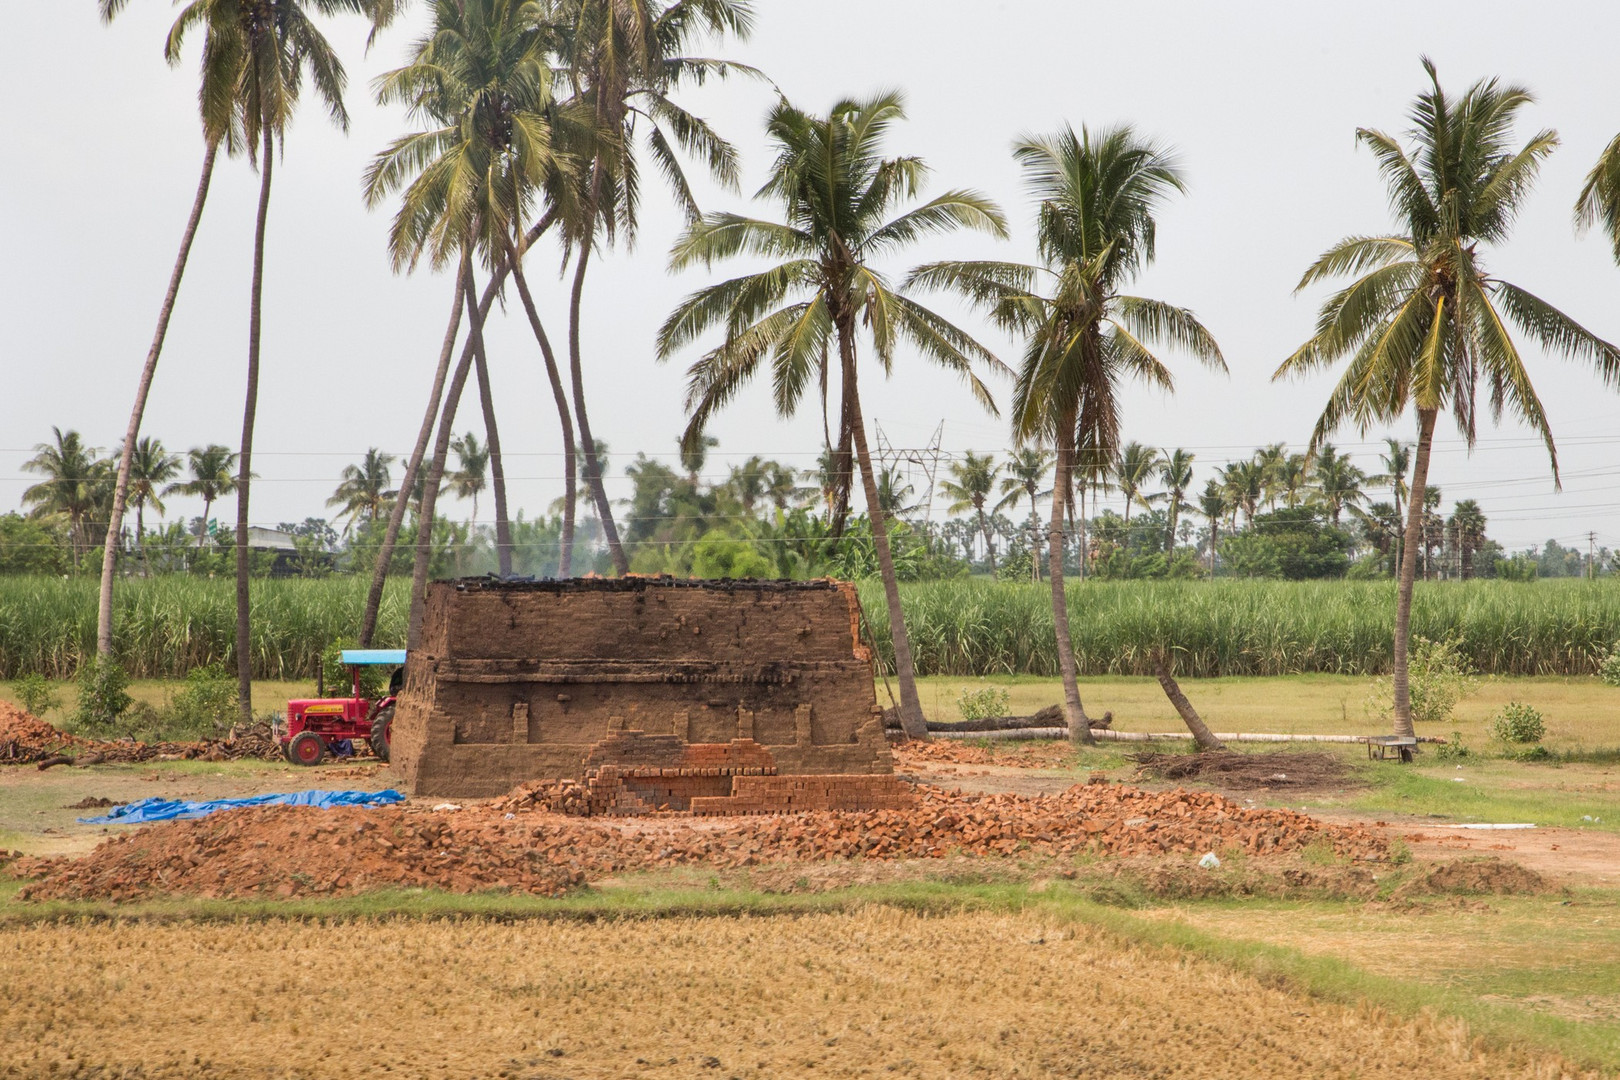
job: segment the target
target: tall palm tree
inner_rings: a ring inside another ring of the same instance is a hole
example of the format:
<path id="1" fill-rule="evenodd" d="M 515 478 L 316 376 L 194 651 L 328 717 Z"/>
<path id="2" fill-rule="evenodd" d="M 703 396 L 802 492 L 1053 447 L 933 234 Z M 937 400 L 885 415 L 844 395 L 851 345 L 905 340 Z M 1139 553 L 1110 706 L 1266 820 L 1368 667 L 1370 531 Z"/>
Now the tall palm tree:
<path id="1" fill-rule="evenodd" d="M 240 51 L 214 39 L 211 19 L 229 14 L 219 7 L 210 7 L 203 13 L 208 41 L 203 49 L 198 99 L 200 107 L 204 152 L 200 176 L 164 297 L 159 308 L 157 323 L 141 372 L 119 457 L 108 520 L 109 536 L 119 536 L 135 473 L 133 454 L 142 446 L 139 434 L 146 404 L 190 252 L 205 205 L 219 149 L 223 145 L 229 155 L 240 151 L 242 143 L 237 93 L 242 79 Z M 104 548 L 98 608 L 97 651 L 103 657 L 112 655 L 113 614 L 112 595 L 118 545 L 108 543 Z M 168 36 L 163 54 L 171 67 L 179 64 L 185 32 L 190 23 L 183 14 Z M 126 5 L 128 0 L 99 0 L 101 18 L 110 23 Z M 233 33 L 229 25 L 224 27 L 222 37 L 229 40 Z M 146 499 L 158 504 L 149 484 Z M 137 501 L 137 518 L 141 517 L 142 502 Z M 143 532 L 138 520 L 137 534 Z"/>
<path id="2" fill-rule="evenodd" d="M 187 480 L 170 484 L 162 490 L 164 495 L 176 494 L 202 499 L 204 504 L 197 535 L 197 548 L 201 551 L 206 537 L 209 514 L 215 501 L 236 491 L 238 481 L 235 472 L 239 457 L 223 445 L 211 444 L 205 447 L 189 449 L 186 456 Z"/>
<path id="3" fill-rule="evenodd" d="M 1264 468 L 1258 460 L 1232 462 L 1220 470 L 1220 479 L 1226 491 L 1233 516 L 1239 509 L 1244 512 L 1247 524 L 1252 524 L 1264 496 L 1265 486 Z"/>
<path id="4" fill-rule="evenodd" d="M 1063 576 L 1064 522 L 1077 466 L 1084 485 L 1120 455 L 1120 383 L 1133 378 L 1167 390 L 1174 386 L 1172 375 L 1143 340 L 1181 347 L 1215 369 L 1226 369 L 1214 339 L 1189 310 L 1119 292 L 1154 256 L 1157 209 L 1170 194 L 1184 190 L 1182 175 L 1170 151 L 1138 136 L 1128 125 L 1093 132 L 1066 127 L 1053 136 L 1021 139 L 1013 149 L 1037 203 L 1038 267 L 1001 263 L 936 264 L 913 275 L 917 282 L 958 287 L 989 308 L 998 325 L 1023 333 L 1027 340 L 1014 394 L 1014 437 L 1047 439 L 1057 449 L 1048 556 L 1055 629 L 1070 737 L 1080 744 L 1093 742 L 1079 693 Z"/>
<path id="5" fill-rule="evenodd" d="M 1125 523 L 1128 527 L 1132 506 L 1137 504 L 1145 511 L 1151 509 L 1151 505 L 1163 498 L 1162 494 L 1147 492 L 1147 486 L 1161 466 L 1160 452 L 1156 449 L 1134 441 L 1126 444 L 1119 452 L 1114 473 L 1114 482 L 1125 497 Z"/>
<path id="6" fill-rule="evenodd" d="M 346 465 L 341 472 L 341 481 L 330 498 L 326 499 L 326 506 L 339 508 L 339 516 L 348 518 L 350 527 L 362 518 L 369 524 L 375 524 L 378 517 L 399 495 L 398 491 L 390 489 L 391 466 L 397 458 L 372 447 L 367 450 L 361 463 Z"/>
<path id="7" fill-rule="evenodd" d="M 975 514 L 980 534 L 984 540 L 991 573 L 995 572 L 996 559 L 994 541 L 985 507 L 994 490 L 998 468 L 993 455 L 979 455 L 969 449 L 961 461 L 952 461 L 948 467 L 950 478 L 941 482 L 941 492 L 952 500 L 946 509 L 950 514 L 972 510 Z"/>
<path id="8" fill-rule="evenodd" d="M 1310 481 L 1310 459 L 1303 453 L 1288 453 L 1276 465 L 1275 483 L 1282 503 L 1286 508 L 1297 508 L 1306 498 Z"/>
<path id="9" fill-rule="evenodd" d="M 59 516 L 66 519 L 75 567 L 91 546 L 95 512 L 110 474 L 110 463 L 99 458 L 99 450 L 85 445 L 78 431 L 53 428 L 53 441 L 35 445 L 35 456 L 22 465 L 23 470 L 41 475 L 45 479 L 22 492 L 22 503 L 34 507 L 34 517 Z"/>
<path id="10" fill-rule="evenodd" d="M 961 376 L 984 406 L 994 409 L 988 390 L 974 372 L 974 363 L 1001 367 L 991 354 L 965 332 L 893 286 L 873 262 L 933 233 L 969 228 L 1005 236 L 1005 221 L 995 205 L 977 193 L 955 189 L 886 221 L 898 203 L 915 195 L 926 176 L 926 165 L 916 157 L 881 158 L 883 138 L 904 113 L 900 95 L 886 92 L 867 100 L 841 100 L 823 117 L 803 112 L 783 100 L 771 112 L 767 128 L 777 155 L 768 180 L 755 197 L 768 197 L 784 207 L 784 224 L 730 213 L 707 214 L 687 227 L 670 254 L 673 270 L 745 254 L 781 260 L 764 270 L 706 287 L 688 297 L 663 324 L 658 337 L 659 356 L 668 357 L 716 325 L 725 327 L 725 340 L 692 364 L 688 374 L 689 440 L 701 436 L 710 418 L 768 361 L 778 413 L 793 414 L 808 388 L 823 379 L 830 355 L 837 356 L 841 399 L 862 478 L 889 614 L 901 698 L 900 717 L 908 736 L 927 737 L 879 490 L 879 478 L 869 452 L 857 380 L 859 338 L 864 327 L 873 353 L 886 373 L 892 370 L 898 344 L 904 339 L 922 356 Z M 836 503 L 839 460 L 834 446 L 830 495 Z"/>
<path id="11" fill-rule="evenodd" d="M 1487 520 L 1476 500 L 1469 499 L 1457 501 L 1447 528 L 1453 545 L 1457 552 L 1459 577 L 1463 580 L 1471 580 L 1475 575 L 1474 556 L 1485 543 Z"/>
<path id="12" fill-rule="evenodd" d="M 694 438 L 677 440 L 679 457 L 682 466 L 693 486 L 697 484 L 707 460 L 708 451 L 719 445 L 719 440 L 713 436 L 701 435 Z"/>
<path id="13" fill-rule="evenodd" d="M 583 175 L 579 213 L 570 220 L 569 240 L 576 250 L 569 308 L 569 363 L 575 415 L 584 452 L 585 475 L 615 568 L 621 575 L 629 569 L 603 482 L 604 471 L 596 457 L 585 398 L 581 346 L 581 308 L 588 263 L 598 243 L 612 243 L 620 231 L 633 243 L 638 221 L 640 163 L 635 151 L 642 141 L 690 221 L 698 217 L 697 205 L 676 148 L 702 159 L 713 178 L 729 190 L 736 190 L 738 171 L 735 150 L 702 119 L 684 110 L 670 95 L 678 88 L 737 70 L 754 73 L 752 67 L 684 53 L 702 36 L 748 38 L 753 23 L 749 0 L 560 0 L 557 19 L 563 48 L 558 67 L 577 104 L 590 112 L 596 135 Z"/>
<path id="14" fill-rule="evenodd" d="M 1185 497 L 1193 482 L 1193 463 L 1195 454 L 1179 448 L 1173 451 L 1166 451 L 1161 455 L 1159 477 L 1165 488 L 1164 496 L 1168 507 L 1169 520 L 1167 530 L 1166 553 L 1174 553 L 1176 534 L 1181 512 L 1191 508 Z"/>
<path id="15" fill-rule="evenodd" d="M 1299 289 L 1344 274 L 1362 275 L 1327 300 L 1319 313 L 1316 333 L 1280 366 L 1273 378 L 1304 374 L 1350 359 L 1312 434 L 1313 451 L 1336 429 L 1351 421 L 1362 429 L 1394 420 L 1413 407 L 1419 428 L 1399 581 L 1394 639 L 1394 732 L 1413 735 L 1408 664 L 1410 613 L 1434 427 L 1440 410 L 1450 409 L 1468 446 L 1475 441 L 1478 382 L 1485 379 L 1493 416 L 1509 410 L 1543 436 L 1556 479 L 1556 451 L 1546 417 L 1507 322 L 1545 348 L 1588 361 L 1612 384 L 1620 385 L 1620 350 L 1593 335 L 1546 301 L 1485 271 L 1481 249 L 1505 240 L 1543 160 L 1557 144 L 1556 133 L 1544 129 L 1516 150 L 1512 145 L 1512 121 L 1532 95 L 1521 87 L 1481 79 L 1458 100 L 1443 93 L 1433 63 L 1422 60 L 1431 84 L 1413 103 L 1410 154 L 1397 138 L 1374 129 L 1358 128 L 1357 137 L 1377 158 L 1400 229 L 1395 235 L 1348 237 L 1324 253 L 1303 275 Z"/>
<path id="16" fill-rule="evenodd" d="M 1002 468 L 1003 476 L 999 485 L 999 491 L 1002 496 L 994 508 L 998 512 L 1006 509 L 1015 510 L 1020 499 L 1027 499 L 1031 514 L 1035 514 L 1035 504 L 1044 480 L 1052 465 L 1053 455 L 1040 447 L 1032 445 L 1013 451 Z"/>
<path id="17" fill-rule="evenodd" d="M 1316 450 L 1311 470 L 1314 487 L 1313 498 L 1328 513 L 1331 524 L 1337 526 L 1344 509 L 1356 509 L 1366 498 L 1361 486 L 1368 480 L 1365 472 L 1351 462 L 1347 455 L 1340 454 L 1331 444 L 1323 443 Z"/>
<path id="18" fill-rule="evenodd" d="M 1264 497 L 1268 510 L 1275 510 L 1278 497 L 1283 494 L 1284 473 L 1288 457 L 1286 443 L 1274 443 L 1258 448 L 1253 459 L 1259 467 Z"/>
<path id="19" fill-rule="evenodd" d="M 1209 572 L 1214 577 L 1220 534 L 1220 523 L 1231 511 L 1231 503 L 1227 487 L 1217 478 L 1211 478 L 1206 483 L 1205 487 L 1198 500 L 1198 508 L 1209 524 Z"/>
<path id="20" fill-rule="evenodd" d="M 149 572 L 145 557 L 144 509 L 149 504 L 161 515 L 167 512 L 159 490 L 172 481 L 181 471 L 183 459 L 166 451 L 159 439 L 144 435 L 139 440 L 133 454 L 129 455 L 130 464 L 128 490 L 130 502 L 135 506 L 137 517 L 135 536 L 136 543 L 142 554 L 143 564 Z M 121 446 L 119 456 L 120 462 L 124 457 Z M 117 535 L 109 529 L 109 536 Z"/>
<path id="21" fill-rule="evenodd" d="M 452 441 L 451 448 L 457 457 L 458 466 L 449 478 L 451 490 L 455 497 L 472 500 L 472 523 L 477 524 L 477 501 L 479 494 L 487 488 L 487 475 L 490 456 L 488 448 L 480 443 L 475 434 L 470 431 Z"/>

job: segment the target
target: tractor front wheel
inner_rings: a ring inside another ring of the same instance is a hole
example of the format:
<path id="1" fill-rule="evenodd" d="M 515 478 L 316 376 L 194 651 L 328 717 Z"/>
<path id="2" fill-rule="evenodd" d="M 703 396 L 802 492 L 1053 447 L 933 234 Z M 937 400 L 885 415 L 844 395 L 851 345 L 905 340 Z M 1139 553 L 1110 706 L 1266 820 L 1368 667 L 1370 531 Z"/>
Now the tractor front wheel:
<path id="1" fill-rule="evenodd" d="M 326 755 L 326 746 L 321 736 L 313 732 L 306 731 L 300 733 L 291 740 L 287 748 L 287 756 L 292 763 L 305 766 L 318 765 Z"/>
<path id="2" fill-rule="evenodd" d="M 380 712 L 373 722 L 370 740 L 370 745 L 376 757 L 383 762 L 389 762 L 391 751 L 391 730 L 394 717 L 394 708 L 390 706 Z"/>

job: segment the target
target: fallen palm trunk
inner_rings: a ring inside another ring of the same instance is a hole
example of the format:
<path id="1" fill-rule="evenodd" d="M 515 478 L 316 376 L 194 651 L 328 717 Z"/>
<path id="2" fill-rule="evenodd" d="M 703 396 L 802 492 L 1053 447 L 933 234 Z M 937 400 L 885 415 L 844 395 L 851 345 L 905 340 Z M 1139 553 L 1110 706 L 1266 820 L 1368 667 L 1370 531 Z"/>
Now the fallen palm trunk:
<path id="1" fill-rule="evenodd" d="M 926 723 L 930 734 L 946 733 L 980 733 L 1029 729 L 1040 730 L 1053 727 L 1067 728 L 1061 705 L 1050 705 L 1026 716 L 998 716 L 951 722 L 930 720 Z M 1107 712 L 1100 718 L 1090 718 L 1090 727 L 1094 731 L 1108 728 L 1112 722 L 1112 712 Z M 886 713 L 886 727 L 899 731 L 898 719 L 889 723 Z"/>
<path id="2" fill-rule="evenodd" d="M 1163 652 L 1155 654 L 1156 675 L 1161 687 L 1184 721 L 1196 743 L 1204 750 L 1224 750 L 1225 746 L 1220 737 L 1212 734 L 1174 678 Z"/>
<path id="3" fill-rule="evenodd" d="M 1223 741 L 1246 742 L 1304 742 L 1361 744 L 1367 742 L 1369 736 L 1357 735 L 1318 735 L 1263 733 L 1214 733 L 1215 737 Z M 948 739 L 1029 740 L 1067 738 L 1067 728 L 1030 728 L 1012 730 L 983 732 L 951 731 L 931 732 L 935 737 Z M 1092 735 L 1100 740 L 1143 742 L 1193 739 L 1191 732 L 1128 732 L 1093 728 Z M 1418 736 L 1419 742 L 1444 743 L 1445 739 L 1429 736 Z"/>

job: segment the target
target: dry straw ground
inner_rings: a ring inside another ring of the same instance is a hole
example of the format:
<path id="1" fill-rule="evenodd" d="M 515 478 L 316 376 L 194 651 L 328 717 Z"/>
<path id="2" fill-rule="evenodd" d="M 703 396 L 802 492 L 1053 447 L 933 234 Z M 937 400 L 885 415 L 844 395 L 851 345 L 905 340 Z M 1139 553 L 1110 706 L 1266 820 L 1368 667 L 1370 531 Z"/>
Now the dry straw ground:
<path id="1" fill-rule="evenodd" d="M 1457 1023 L 1408 1022 L 1291 995 L 1212 963 L 1121 944 L 1084 927 L 1028 915 L 972 914 L 928 917 L 875 906 L 850 914 L 768 918 L 571 922 L 402 921 L 321 925 L 276 920 L 232 925 L 33 925 L 0 931 L 0 1077 L 140 1075 L 144 1077 L 510 1077 L 585 1080 L 630 1077 L 1163 1077 L 1301 1077 L 1550 1078 L 1574 1075 L 1554 1059 L 1481 1050 Z"/>

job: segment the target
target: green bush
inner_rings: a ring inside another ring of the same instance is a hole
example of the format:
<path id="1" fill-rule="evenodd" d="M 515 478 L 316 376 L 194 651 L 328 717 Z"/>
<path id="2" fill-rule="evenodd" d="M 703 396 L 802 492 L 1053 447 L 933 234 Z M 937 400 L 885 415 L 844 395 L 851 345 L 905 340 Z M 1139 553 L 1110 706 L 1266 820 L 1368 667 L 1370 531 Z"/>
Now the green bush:
<path id="1" fill-rule="evenodd" d="M 1459 760 L 1471 756 L 1471 752 L 1467 746 L 1462 743 L 1460 731 L 1453 731 L 1449 741 L 1440 745 L 1436 751 L 1437 757 L 1442 760 Z"/>
<path id="2" fill-rule="evenodd" d="M 1454 637 L 1439 641 L 1415 637 L 1409 655 L 1409 692 L 1414 723 L 1441 722 L 1450 719 L 1457 703 L 1474 692 L 1479 682 L 1464 654 L 1461 640 Z M 1393 714 L 1393 680 L 1388 678 L 1378 680 L 1368 701 L 1369 710 L 1386 722 Z"/>
<path id="3" fill-rule="evenodd" d="M 1005 689 L 990 686 L 975 690 L 963 689 L 957 701 L 958 711 L 964 720 L 975 720 L 1007 715 L 1009 704 L 1009 694 Z"/>
<path id="4" fill-rule="evenodd" d="M 1608 685 L 1620 687 L 1620 645 L 1615 645 L 1608 653 L 1600 665 L 1599 672 L 1602 681 Z"/>
<path id="5" fill-rule="evenodd" d="M 1492 720 L 1490 726 L 1493 736 L 1504 742 L 1514 744 L 1528 744 L 1539 743 L 1545 735 L 1545 724 L 1541 713 L 1533 707 L 1519 702 L 1510 702 Z"/>
<path id="6" fill-rule="evenodd" d="M 129 677 L 117 660 L 96 656 L 81 664 L 78 679 L 79 703 L 72 719 L 75 727 L 89 733 L 106 734 L 114 731 L 120 717 L 134 701 L 127 692 Z"/>
<path id="7" fill-rule="evenodd" d="M 162 717 L 162 724 L 172 739 L 197 739 L 213 737 L 228 731 L 238 715 L 237 687 L 235 679 L 221 667 L 210 666 L 195 669 L 187 674 L 184 686 L 176 693 Z"/>
<path id="8" fill-rule="evenodd" d="M 30 673 L 15 681 L 12 685 L 14 693 L 25 711 L 39 718 L 43 718 L 46 713 L 59 707 L 60 699 L 53 691 L 50 682 L 38 673 Z"/>

